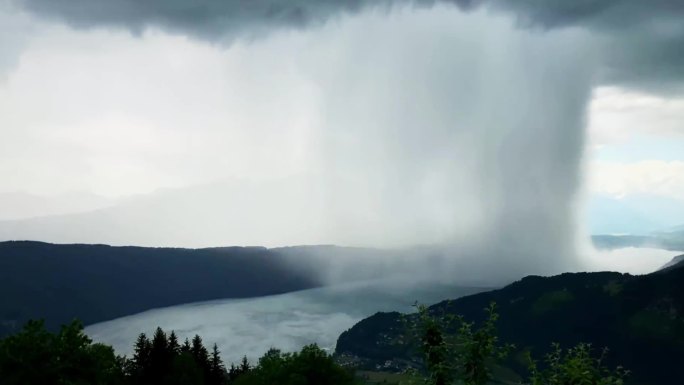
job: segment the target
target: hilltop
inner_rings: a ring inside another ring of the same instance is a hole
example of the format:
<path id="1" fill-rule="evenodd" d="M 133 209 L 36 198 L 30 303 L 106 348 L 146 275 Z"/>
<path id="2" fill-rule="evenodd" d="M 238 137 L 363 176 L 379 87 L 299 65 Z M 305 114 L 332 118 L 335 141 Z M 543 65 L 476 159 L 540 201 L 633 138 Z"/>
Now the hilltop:
<path id="1" fill-rule="evenodd" d="M 509 364 L 513 369 L 522 367 L 521 352 L 528 349 L 538 356 L 548 351 L 550 340 L 567 347 L 582 342 L 591 342 L 595 348 L 609 347 L 608 364 L 623 365 L 633 371 L 632 379 L 636 383 L 676 384 L 679 377 L 678 358 L 684 356 L 684 267 L 680 264 L 672 268 L 643 276 L 607 272 L 595 273 L 568 273 L 550 277 L 530 276 L 500 289 L 435 304 L 428 309 L 432 314 L 458 314 L 480 323 L 484 317 L 483 309 L 492 301 L 496 302 L 500 313 L 499 332 L 502 341 L 514 343 L 518 350 Z M 337 356 L 364 369 L 400 370 L 409 366 L 419 365 L 421 361 L 415 346 L 405 343 L 402 337 L 405 327 L 400 313 L 378 313 L 361 321 L 339 337 L 336 349 Z"/>
<path id="2" fill-rule="evenodd" d="M 317 287 L 322 284 L 313 274 L 294 269 L 282 253 L 261 247 L 231 247 L 198 249 L 123 247 L 77 244 L 61 245 L 29 241 L 0 242 L 0 290 L 4 298 L 0 313 L 0 337 L 17 330 L 26 320 L 44 318 L 48 329 L 53 330 L 75 318 L 82 320 L 86 325 L 151 309 L 185 303 L 216 299 L 253 297 L 276 294 Z"/>

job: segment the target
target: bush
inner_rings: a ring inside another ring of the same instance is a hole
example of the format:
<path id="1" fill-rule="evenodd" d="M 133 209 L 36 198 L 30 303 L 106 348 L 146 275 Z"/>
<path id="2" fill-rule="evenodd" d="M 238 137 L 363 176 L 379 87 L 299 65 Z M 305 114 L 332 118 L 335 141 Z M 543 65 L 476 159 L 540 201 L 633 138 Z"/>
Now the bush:
<path id="1" fill-rule="evenodd" d="M 494 380 L 490 368 L 495 365 L 502 363 L 514 346 L 499 343 L 495 324 L 499 317 L 493 302 L 486 310 L 487 317 L 483 324 L 478 327 L 459 316 L 450 315 L 446 316 L 432 314 L 427 307 L 418 305 L 417 322 L 412 325 L 412 334 L 418 338 L 428 377 L 426 382 L 436 385 L 462 384 L 467 385 L 485 385 Z M 552 344 L 552 352 L 546 355 L 543 365 L 534 360 L 528 351 L 527 360 L 529 364 L 529 385 L 622 385 L 628 372 L 621 367 L 611 370 L 603 364 L 607 349 L 597 358 L 593 356 L 590 344 L 580 343 L 575 347 L 564 350 L 557 344 Z"/>

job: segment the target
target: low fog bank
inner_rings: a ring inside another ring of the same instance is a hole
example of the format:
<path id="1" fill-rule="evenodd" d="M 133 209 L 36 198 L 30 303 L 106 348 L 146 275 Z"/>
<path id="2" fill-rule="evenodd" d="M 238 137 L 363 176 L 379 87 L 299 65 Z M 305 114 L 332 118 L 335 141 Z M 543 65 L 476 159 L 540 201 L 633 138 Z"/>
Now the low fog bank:
<path id="1" fill-rule="evenodd" d="M 585 248 L 580 259 L 586 271 L 614 271 L 633 274 L 637 275 L 650 273 L 659 270 L 675 257 L 682 254 L 684 251 L 674 251 L 648 247 L 629 247 L 614 249 L 597 249 L 593 248 Z"/>
<path id="2" fill-rule="evenodd" d="M 217 343 L 226 362 L 236 362 L 244 355 L 253 360 L 259 357 L 269 348 L 276 347 L 286 351 L 294 351 L 309 343 L 317 343 L 322 347 L 333 351 L 338 335 L 362 319 L 379 311 L 411 311 L 413 302 L 432 303 L 448 298 L 454 298 L 486 290 L 482 288 L 471 288 L 447 285 L 414 286 L 409 288 L 395 286 L 390 283 L 372 281 L 303 291 L 253 299 L 212 301 L 152 310 L 135 315 L 93 325 L 86 327 L 86 333 L 96 341 L 111 344 L 119 354 L 132 354 L 134 341 L 141 331 L 151 335 L 158 325 L 166 330 L 175 330 L 180 339 L 191 338 L 196 334 L 201 335 L 207 345 Z"/>

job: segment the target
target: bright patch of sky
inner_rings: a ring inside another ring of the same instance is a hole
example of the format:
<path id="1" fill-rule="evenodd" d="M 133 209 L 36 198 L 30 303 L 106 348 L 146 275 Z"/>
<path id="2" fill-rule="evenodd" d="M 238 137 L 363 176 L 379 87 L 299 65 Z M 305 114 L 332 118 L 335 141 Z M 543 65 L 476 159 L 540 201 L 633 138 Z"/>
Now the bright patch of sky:
<path id="1" fill-rule="evenodd" d="M 587 154 L 589 162 L 588 185 L 590 192 L 620 197 L 632 194 L 650 194 L 661 195 L 684 200 L 684 98 L 667 98 L 615 88 L 599 88 L 595 92 L 590 108 L 588 136 L 589 145 Z"/>
<path id="2" fill-rule="evenodd" d="M 639 133 L 632 136 L 626 141 L 604 146 L 595 151 L 595 160 L 598 161 L 628 163 L 649 160 L 659 160 L 669 162 L 684 160 L 684 134 L 681 138 L 673 136 L 665 136 L 667 137 Z"/>
<path id="3" fill-rule="evenodd" d="M 593 233 L 646 233 L 671 227 L 684 221 L 681 216 L 684 211 L 684 99 L 660 97 L 617 88 L 604 87 L 596 90 L 590 108 L 588 136 L 586 184 L 590 197 L 587 209 L 589 230 Z"/>

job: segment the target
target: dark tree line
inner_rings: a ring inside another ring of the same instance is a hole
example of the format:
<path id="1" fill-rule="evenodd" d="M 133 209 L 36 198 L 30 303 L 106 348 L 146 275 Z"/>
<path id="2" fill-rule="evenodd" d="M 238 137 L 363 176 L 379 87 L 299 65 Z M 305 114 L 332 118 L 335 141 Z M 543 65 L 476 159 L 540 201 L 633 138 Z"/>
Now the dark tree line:
<path id="1" fill-rule="evenodd" d="M 151 340 L 142 332 L 135 342 L 133 355 L 130 359 L 125 360 L 124 373 L 130 384 L 135 385 L 178 385 L 185 384 L 224 385 L 228 383 L 229 377 L 220 355 L 217 345 L 215 343 L 210 354 L 199 335 L 195 335 L 190 342 L 187 338 L 181 345 L 174 331 L 172 331 L 167 335 L 161 328 L 157 328 Z"/>
<path id="2" fill-rule="evenodd" d="M 239 363 L 226 368 L 216 343 L 208 351 L 199 335 L 181 343 L 174 331 L 167 333 L 158 327 L 152 337 L 140 334 L 134 344 L 134 354 L 129 358 L 117 356 L 111 346 L 93 342 L 83 331 L 83 325 L 77 321 L 65 326 L 57 333 L 48 333 L 42 321 L 29 321 L 20 332 L 0 340 L 0 385 L 234 385 L 289 385 L 345 385 L 357 383 L 354 375 L 337 364 L 330 355 L 315 345 L 306 346 L 298 353 L 284 353 L 272 348 L 253 367 L 245 356 Z"/>

